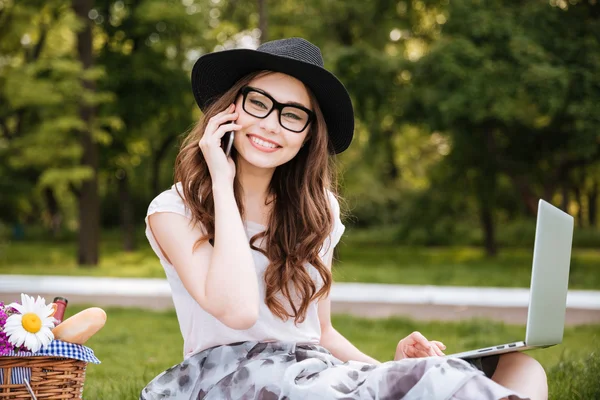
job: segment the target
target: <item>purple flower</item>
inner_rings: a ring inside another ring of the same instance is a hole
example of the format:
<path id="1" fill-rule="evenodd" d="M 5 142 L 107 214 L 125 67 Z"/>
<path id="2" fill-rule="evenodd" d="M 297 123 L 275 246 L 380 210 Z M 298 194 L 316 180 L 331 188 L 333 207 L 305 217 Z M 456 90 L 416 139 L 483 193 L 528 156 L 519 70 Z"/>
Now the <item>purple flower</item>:
<path id="1" fill-rule="evenodd" d="M 3 302 L 0 302 L 0 356 L 6 355 L 13 350 L 13 346 L 9 343 L 8 338 L 4 331 L 4 327 L 7 319 L 9 315 L 5 310 L 6 308 Z"/>
<path id="2" fill-rule="evenodd" d="M 26 350 L 22 345 L 20 348 L 16 348 L 8 341 L 8 337 L 4 330 L 5 325 L 7 320 L 11 315 L 19 313 L 18 311 L 12 307 L 11 307 L 0 301 L 0 356 L 4 356 L 8 354 L 13 351 L 17 351 Z"/>

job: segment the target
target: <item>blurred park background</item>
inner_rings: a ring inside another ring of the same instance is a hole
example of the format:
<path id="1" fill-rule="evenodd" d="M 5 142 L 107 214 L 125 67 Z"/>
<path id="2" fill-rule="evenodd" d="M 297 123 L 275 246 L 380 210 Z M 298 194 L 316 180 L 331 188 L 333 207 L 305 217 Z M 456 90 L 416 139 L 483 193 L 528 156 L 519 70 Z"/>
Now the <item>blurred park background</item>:
<path id="1" fill-rule="evenodd" d="M 529 286 L 537 200 L 543 198 L 576 217 L 570 288 L 600 290 L 600 233 L 598 213 L 600 182 L 600 5 L 597 0 L 369 0 L 71 0 L 0 0 L 0 274 L 79 275 L 126 277 L 165 277 L 143 235 L 144 217 L 150 200 L 173 183 L 173 163 L 182 137 L 200 115 L 190 89 L 190 70 L 195 60 L 206 52 L 242 47 L 255 48 L 263 41 L 301 35 L 321 47 L 326 65 L 346 85 L 353 99 L 356 117 L 355 141 L 338 159 L 347 230 L 333 273 L 337 281 L 474 286 Z M 106 363 L 90 369 L 89 398 L 129 398 L 147 380 L 179 359 L 180 340 L 173 315 L 143 315 L 138 310 L 113 310 L 116 322 L 91 345 Z M 600 373 L 599 345 L 600 325 L 591 325 L 571 332 L 577 351 L 563 345 L 552 357 L 539 353 L 552 377 L 556 398 L 600 398 L 600 386 L 590 378 Z M 355 339 L 366 350 L 386 340 L 386 350 L 374 347 L 372 355 L 391 360 L 395 344 L 415 324 L 408 320 L 369 322 L 351 318 L 340 323 L 353 338 L 366 328 L 381 336 Z M 130 356 L 139 372 L 132 381 L 114 366 L 124 360 L 111 346 L 153 340 L 133 331 L 131 321 L 152 330 L 168 320 L 169 361 L 139 347 Z M 456 337 L 458 349 L 487 344 L 486 323 L 433 325 L 435 335 Z M 593 382 L 584 387 L 572 375 Z M 109 379 L 116 392 L 106 392 Z M 392 326 L 398 337 L 387 337 Z"/>

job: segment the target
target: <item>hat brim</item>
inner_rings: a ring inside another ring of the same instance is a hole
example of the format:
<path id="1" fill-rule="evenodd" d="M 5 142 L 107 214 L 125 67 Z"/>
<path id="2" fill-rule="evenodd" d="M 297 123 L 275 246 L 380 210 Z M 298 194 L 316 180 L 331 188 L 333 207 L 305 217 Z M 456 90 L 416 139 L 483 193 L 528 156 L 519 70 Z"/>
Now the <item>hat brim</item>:
<path id="1" fill-rule="evenodd" d="M 347 149 L 352 140 L 354 128 L 354 115 L 351 99 L 343 84 L 331 73 L 322 67 L 287 57 L 262 52 L 248 49 L 232 49 L 206 54 L 198 59 L 194 65 L 191 76 L 193 93 L 199 108 L 203 110 L 236 83 L 242 77 L 254 71 L 263 70 L 285 73 L 302 81 L 314 94 L 324 115 L 331 144 L 334 153 L 340 153 Z"/>

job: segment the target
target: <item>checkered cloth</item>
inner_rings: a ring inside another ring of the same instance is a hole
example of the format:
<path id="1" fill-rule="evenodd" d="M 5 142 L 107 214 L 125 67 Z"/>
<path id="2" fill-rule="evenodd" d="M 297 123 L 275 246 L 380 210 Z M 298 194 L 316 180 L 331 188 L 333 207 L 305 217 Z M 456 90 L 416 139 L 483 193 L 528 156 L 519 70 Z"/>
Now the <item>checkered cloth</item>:
<path id="1" fill-rule="evenodd" d="M 7 357 L 25 357 L 48 356 L 70 358 L 96 364 L 101 364 L 94 354 L 93 350 L 85 346 L 66 342 L 55 339 L 47 347 L 39 350 L 38 352 L 34 353 L 26 351 L 12 352 L 8 353 Z M 23 384 L 24 380 L 30 380 L 31 376 L 31 368 L 21 367 L 14 367 L 11 376 L 11 384 Z M 3 370 L 0 368 L 0 383 L 4 382 Z"/>

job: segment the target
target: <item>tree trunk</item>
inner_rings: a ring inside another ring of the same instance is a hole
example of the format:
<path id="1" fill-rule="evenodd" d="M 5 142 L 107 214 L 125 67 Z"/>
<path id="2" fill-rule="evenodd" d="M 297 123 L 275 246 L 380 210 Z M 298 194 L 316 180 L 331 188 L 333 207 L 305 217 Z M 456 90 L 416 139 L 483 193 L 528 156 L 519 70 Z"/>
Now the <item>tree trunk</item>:
<path id="1" fill-rule="evenodd" d="M 120 170 L 117 176 L 118 182 L 119 200 L 121 208 L 120 207 L 121 215 L 121 229 L 123 240 L 123 251 L 130 252 L 135 250 L 135 235 L 133 219 L 133 206 L 129 188 L 129 181 L 127 172 L 123 170 Z"/>
<path id="2" fill-rule="evenodd" d="M 479 179 L 476 183 L 477 195 L 480 205 L 480 218 L 484 235 L 484 245 L 487 257 L 496 257 L 498 250 L 495 235 L 495 227 L 493 213 L 495 209 L 496 199 L 498 167 L 496 163 L 497 153 L 494 130 L 494 127 L 486 127 L 482 130 L 485 132 L 485 148 L 486 152 L 482 161 Z"/>
<path id="3" fill-rule="evenodd" d="M 495 226 L 493 214 L 495 208 L 496 188 L 496 178 L 494 173 L 488 169 L 488 174 L 483 174 L 476 179 L 475 186 L 476 190 L 475 195 L 478 202 L 481 227 L 484 237 L 484 248 L 488 257 L 494 257 L 497 255 L 498 249 L 495 236 Z"/>
<path id="4" fill-rule="evenodd" d="M 594 180 L 592 188 L 588 194 L 588 222 L 590 227 L 597 227 L 597 215 L 598 197 L 599 185 L 597 180 Z"/>
<path id="5" fill-rule="evenodd" d="M 569 198 L 569 187 L 568 183 L 564 182 L 562 186 L 562 198 L 561 207 L 563 211 L 568 212 Z"/>
<path id="6" fill-rule="evenodd" d="M 574 190 L 574 194 L 575 200 L 576 201 L 578 205 L 578 209 L 576 217 L 577 221 L 577 226 L 582 227 L 583 225 L 583 209 L 581 191 L 578 185 L 575 185 L 573 189 Z"/>
<path id="7" fill-rule="evenodd" d="M 543 193 L 543 199 L 548 202 L 551 203 L 553 196 L 558 185 L 555 184 L 551 181 L 544 185 L 542 193 Z"/>
<path id="8" fill-rule="evenodd" d="M 522 200 L 525 205 L 528 216 L 536 216 L 537 214 L 538 198 L 533 191 L 525 176 L 518 176 L 514 174 L 509 173 L 510 177 Z"/>
<path id="9" fill-rule="evenodd" d="M 154 196 L 161 192 L 159 174 L 160 176 L 160 165 L 162 160 L 167 153 L 170 147 L 173 142 L 177 137 L 176 135 L 172 135 L 165 138 L 157 150 L 153 153 L 151 167 L 151 178 L 150 176 L 151 194 Z"/>
<path id="10" fill-rule="evenodd" d="M 50 218 L 50 229 L 53 237 L 56 238 L 60 235 L 61 229 L 62 218 L 58 204 L 58 203 L 51 188 L 46 187 L 43 191 L 43 195 Z"/>
<path id="11" fill-rule="evenodd" d="M 261 32 L 261 36 L 260 39 L 261 43 L 268 41 L 268 22 L 267 7 L 266 0 L 258 0 L 259 18 L 259 28 Z"/>
<path id="12" fill-rule="evenodd" d="M 398 179 L 400 175 L 400 171 L 396 163 L 395 158 L 396 154 L 393 142 L 393 131 L 384 131 L 382 138 L 384 142 L 383 145 L 384 146 L 387 160 L 386 172 L 390 182 L 394 183 Z"/>
<path id="13" fill-rule="evenodd" d="M 487 257 L 496 257 L 498 249 L 495 237 L 495 229 L 492 208 L 486 201 L 482 201 L 480 205 L 480 216 L 483 230 L 484 234 L 484 245 Z"/>
<path id="14" fill-rule="evenodd" d="M 373 129 L 370 133 L 365 157 L 363 161 L 371 165 L 377 166 L 377 175 L 373 178 L 379 180 L 386 185 L 390 185 L 396 182 L 400 176 L 401 172 L 395 161 L 395 151 L 393 143 L 393 133 L 390 131 L 377 129 Z"/>
<path id="15" fill-rule="evenodd" d="M 80 107 L 80 117 L 85 123 L 86 129 L 79 132 L 83 153 L 81 163 L 92 171 L 92 177 L 84 181 L 79 192 L 79 218 L 78 261 L 79 265 L 88 266 L 97 265 L 99 257 L 100 205 L 98 190 L 98 151 L 92 135 L 92 121 L 95 109 L 82 101 Z M 83 29 L 77 33 L 77 53 L 84 69 L 88 69 L 93 65 L 91 20 L 87 17 L 93 6 L 93 0 L 73 0 L 72 6 L 76 14 L 84 25 Z M 84 90 L 93 91 L 95 87 L 94 82 L 83 80 Z"/>

